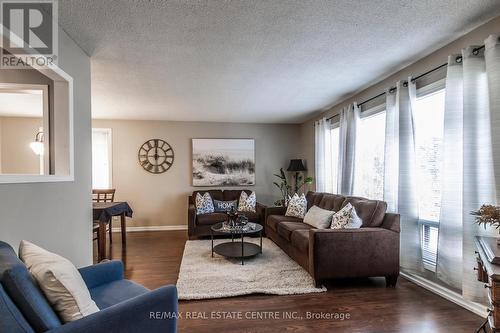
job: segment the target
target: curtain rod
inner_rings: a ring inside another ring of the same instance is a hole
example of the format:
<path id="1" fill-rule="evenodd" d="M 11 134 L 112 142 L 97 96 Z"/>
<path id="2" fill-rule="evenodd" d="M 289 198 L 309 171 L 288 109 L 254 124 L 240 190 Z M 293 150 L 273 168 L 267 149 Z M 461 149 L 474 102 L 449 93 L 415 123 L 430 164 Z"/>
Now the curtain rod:
<path id="1" fill-rule="evenodd" d="M 448 64 L 449 63 L 444 63 L 417 76 L 411 79 L 411 82 L 414 82 L 419 79 L 440 69 L 447 66 Z M 359 108 L 360 107 L 364 104 L 365 104 L 375 99 L 385 95 L 386 93 L 387 92 L 383 92 L 366 100 L 362 102 L 357 104 Z M 480 52 L 479 51 L 485 48 L 485 44 L 477 47 L 472 50 L 472 54 L 476 55 Z M 462 56 L 457 56 L 456 60 L 458 63 L 462 62 Z M 391 93 L 395 91 L 397 87 L 391 87 L 389 90 Z M 339 114 L 337 114 L 326 119 L 329 120 L 339 116 Z M 407 85 L 407 81 L 403 84 Z"/>

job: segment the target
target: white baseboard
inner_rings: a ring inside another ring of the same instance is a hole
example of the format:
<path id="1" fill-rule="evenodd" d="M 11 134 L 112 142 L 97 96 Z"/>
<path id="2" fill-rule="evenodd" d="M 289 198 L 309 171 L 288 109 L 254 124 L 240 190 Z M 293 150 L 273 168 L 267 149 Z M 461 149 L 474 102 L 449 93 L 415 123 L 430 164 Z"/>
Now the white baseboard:
<path id="1" fill-rule="evenodd" d="M 481 317 L 485 318 L 487 315 L 487 307 L 478 303 L 470 301 L 464 299 L 463 296 L 440 285 L 436 283 L 421 277 L 411 274 L 400 272 L 400 275 L 406 279 L 454 303 L 476 314 Z"/>
<path id="2" fill-rule="evenodd" d="M 127 232 L 134 232 L 153 231 L 172 231 L 183 230 L 187 230 L 187 225 L 170 225 L 168 226 L 145 226 L 137 227 L 127 226 Z M 119 227 L 113 227 L 112 230 L 114 232 L 121 232 L 121 228 Z"/>

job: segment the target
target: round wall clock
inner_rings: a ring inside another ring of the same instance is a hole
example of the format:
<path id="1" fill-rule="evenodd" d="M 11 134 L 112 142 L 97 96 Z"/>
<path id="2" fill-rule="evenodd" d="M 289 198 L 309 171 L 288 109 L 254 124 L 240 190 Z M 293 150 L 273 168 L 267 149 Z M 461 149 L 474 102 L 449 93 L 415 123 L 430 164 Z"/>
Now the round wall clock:
<path id="1" fill-rule="evenodd" d="M 174 152 L 172 148 L 166 141 L 159 139 L 150 139 L 143 144 L 140 148 L 138 153 L 138 157 L 140 165 L 147 171 L 151 173 L 158 174 L 162 173 L 168 170 L 172 165 L 174 161 Z"/>

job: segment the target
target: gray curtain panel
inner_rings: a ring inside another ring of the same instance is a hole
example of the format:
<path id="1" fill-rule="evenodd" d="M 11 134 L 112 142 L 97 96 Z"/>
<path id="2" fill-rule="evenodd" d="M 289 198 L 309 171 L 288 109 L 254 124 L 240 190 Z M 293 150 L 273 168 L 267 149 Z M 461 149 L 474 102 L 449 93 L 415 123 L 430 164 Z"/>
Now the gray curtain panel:
<path id="1" fill-rule="evenodd" d="M 360 116 L 360 110 L 356 103 L 355 103 L 341 109 L 340 115 L 339 151 L 338 166 L 338 176 L 337 193 L 345 195 L 353 195 L 355 162 L 356 140 L 356 133 Z"/>
<path id="2" fill-rule="evenodd" d="M 500 129 L 499 111 L 500 87 L 500 59 L 498 36 L 491 36 L 486 40 L 485 49 L 477 51 L 479 46 L 471 46 L 461 51 L 462 61 L 457 61 L 458 55 L 450 56 L 446 81 L 446 88 L 444 146 L 444 168 L 442 184 L 442 202 L 438 246 L 437 277 L 447 285 L 461 290 L 465 299 L 486 304 L 486 293 L 482 284 L 477 282 L 476 275 L 472 269 L 475 265 L 474 236 L 483 235 L 498 237 L 498 232 L 493 228 L 483 228 L 476 225 L 470 211 L 476 210 L 483 204 L 497 204 L 497 185 L 495 181 L 495 173 L 499 174 L 500 142 L 498 133 Z"/>
<path id="3" fill-rule="evenodd" d="M 332 145 L 331 130 L 331 120 L 323 118 L 315 122 L 315 171 L 316 191 L 321 192 L 326 192 L 330 193 L 334 191 L 332 176 L 332 158 L 331 154 L 332 150 L 331 143 Z"/>
<path id="4" fill-rule="evenodd" d="M 482 284 L 478 283 L 474 272 L 471 268 L 475 266 L 474 247 L 473 239 L 476 234 L 496 234 L 490 227 L 486 230 L 474 224 L 474 217 L 470 215 L 471 211 L 476 210 L 484 203 L 496 204 L 495 181 L 493 167 L 493 158 L 488 85 L 488 75 L 494 73 L 487 73 L 485 59 L 483 51 L 476 55 L 472 51 L 476 46 L 472 46 L 462 51 L 463 61 L 463 111 L 464 115 L 463 140 L 463 260 L 463 274 L 462 289 L 464 298 L 484 303 L 486 294 Z"/>
<path id="5" fill-rule="evenodd" d="M 438 249 L 436 273 L 438 278 L 447 285 L 458 290 L 462 290 L 462 216 L 463 210 L 462 206 L 463 198 L 462 192 L 463 186 L 463 73 L 462 62 L 457 61 L 459 55 L 449 56 L 446 80 L 446 89 L 444 123 L 443 150 L 443 169 L 441 181 L 442 193 L 438 242 Z"/>
<path id="6" fill-rule="evenodd" d="M 401 270 L 407 273 L 417 274 L 423 271 L 422 256 L 420 246 L 420 230 L 418 221 L 419 215 L 417 190 L 415 144 L 415 124 L 414 117 L 416 97 L 416 88 L 410 77 L 407 83 L 397 82 L 396 91 L 392 93 L 388 91 L 386 95 L 386 130 L 384 199 L 388 204 L 389 210 L 399 212 L 401 219 L 401 250 L 400 260 Z"/>

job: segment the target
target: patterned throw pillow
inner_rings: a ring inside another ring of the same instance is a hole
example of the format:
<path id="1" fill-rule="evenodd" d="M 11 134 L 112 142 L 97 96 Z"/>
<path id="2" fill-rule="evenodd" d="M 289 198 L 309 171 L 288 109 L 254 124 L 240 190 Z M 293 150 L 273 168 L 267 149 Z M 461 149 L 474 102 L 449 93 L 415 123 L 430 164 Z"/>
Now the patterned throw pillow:
<path id="1" fill-rule="evenodd" d="M 357 214 L 355 208 L 349 203 L 344 207 L 340 211 L 333 215 L 331 226 L 331 229 L 354 229 L 362 227 L 362 221 Z"/>
<path id="2" fill-rule="evenodd" d="M 307 208 L 307 201 L 305 196 L 303 193 L 299 198 L 299 196 L 296 192 L 293 197 L 290 198 L 288 203 L 287 210 L 285 214 L 285 216 L 301 218 L 304 218 Z"/>
<path id="3" fill-rule="evenodd" d="M 207 192 L 206 191 L 202 197 L 199 192 L 198 194 L 197 192 L 195 201 L 196 209 L 196 214 L 198 215 L 203 214 L 212 213 L 215 211 L 212 199 L 209 193 Z"/>
<path id="4" fill-rule="evenodd" d="M 256 212 L 256 196 L 255 192 L 253 192 L 249 195 L 244 191 L 242 191 L 240 196 L 238 208 L 238 211 L 243 212 Z"/>
<path id="5" fill-rule="evenodd" d="M 227 201 L 213 200 L 213 201 L 215 212 L 229 212 L 232 208 L 236 209 L 237 207 L 237 200 Z"/>

